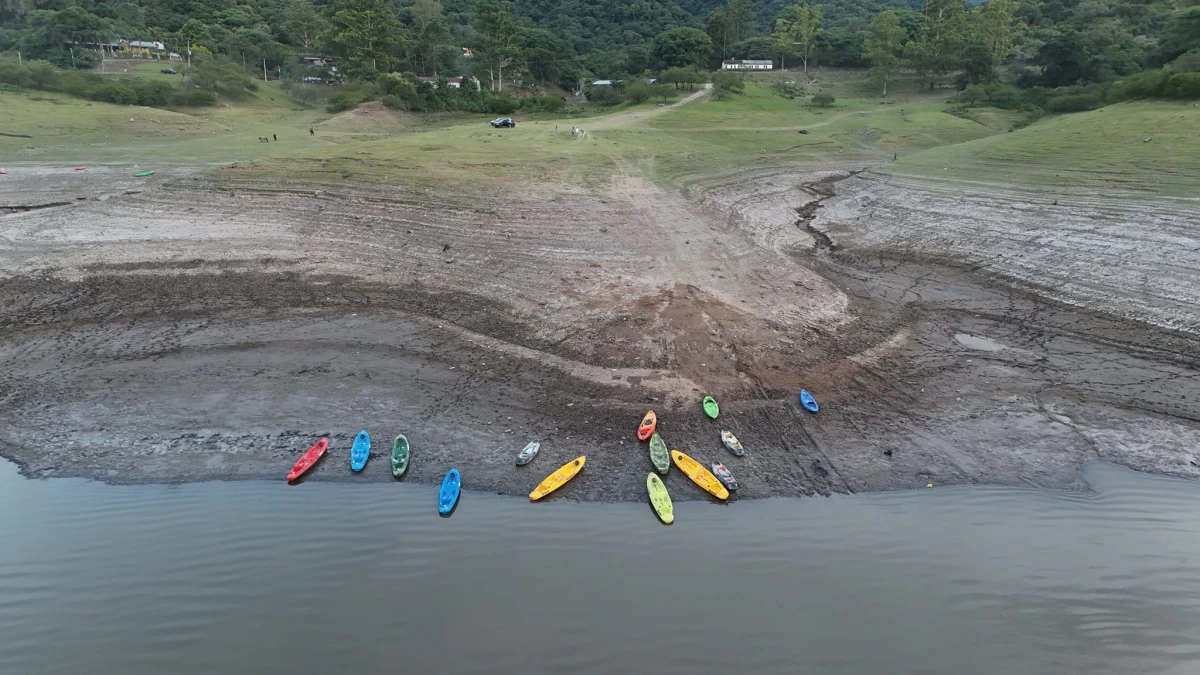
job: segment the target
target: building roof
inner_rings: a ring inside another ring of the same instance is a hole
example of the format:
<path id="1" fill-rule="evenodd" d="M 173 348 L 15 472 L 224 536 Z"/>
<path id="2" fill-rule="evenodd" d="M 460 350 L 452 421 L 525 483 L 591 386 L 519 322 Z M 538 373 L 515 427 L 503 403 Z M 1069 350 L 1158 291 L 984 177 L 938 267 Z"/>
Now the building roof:
<path id="1" fill-rule="evenodd" d="M 597 80 L 592 83 L 593 86 L 599 86 L 612 85 L 614 81 L 608 80 Z"/>
<path id="2" fill-rule="evenodd" d="M 773 61 L 769 59 L 747 59 L 745 60 L 726 60 L 722 62 L 725 64 L 737 64 L 762 65 L 773 64 Z"/>

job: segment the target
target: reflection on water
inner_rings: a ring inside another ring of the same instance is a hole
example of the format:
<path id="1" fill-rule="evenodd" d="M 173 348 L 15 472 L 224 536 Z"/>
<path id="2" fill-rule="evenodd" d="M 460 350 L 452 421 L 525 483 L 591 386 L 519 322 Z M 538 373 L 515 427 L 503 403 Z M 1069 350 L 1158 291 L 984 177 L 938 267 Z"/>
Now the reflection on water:
<path id="1" fill-rule="evenodd" d="M 0 673 L 514 673 L 689 673 L 927 674 L 1200 673 L 1200 486 L 1099 465 L 1088 470 L 1096 495 L 969 487 L 865 496 L 740 502 L 723 508 L 704 502 L 676 502 L 676 525 L 661 527 L 646 504 L 579 504 L 551 499 L 547 504 L 467 492 L 452 519 L 437 518 L 435 487 L 417 485 L 240 483 L 116 487 L 77 480 L 26 481 L 2 463 L 0 489 Z"/>

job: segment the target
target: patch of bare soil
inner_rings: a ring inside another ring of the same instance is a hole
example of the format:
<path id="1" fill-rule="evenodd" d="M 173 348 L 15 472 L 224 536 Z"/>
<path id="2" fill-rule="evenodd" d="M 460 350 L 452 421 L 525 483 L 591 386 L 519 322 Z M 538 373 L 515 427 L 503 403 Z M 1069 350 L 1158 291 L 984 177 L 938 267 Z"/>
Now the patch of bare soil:
<path id="1" fill-rule="evenodd" d="M 876 490 L 961 482 L 1074 485 L 1079 462 L 1097 457 L 1178 475 L 1193 475 L 1200 436 L 1194 337 L 1067 306 L 980 274 L 951 255 L 918 257 L 907 249 L 844 244 L 832 252 L 807 226 L 844 184 L 827 172 L 808 175 L 762 173 L 704 187 L 691 202 L 626 173 L 601 194 L 570 192 L 518 195 L 468 208 L 378 189 L 231 183 L 195 178 L 106 199 L 69 200 L 75 186 L 64 182 L 56 199 L 71 205 L 0 215 L 0 451 L 33 476 L 92 476 L 115 482 L 279 477 L 318 436 L 330 435 L 332 452 L 312 478 L 354 480 L 345 455 L 359 428 L 373 432 L 377 456 L 364 479 L 391 480 L 385 459 L 393 435 L 405 432 L 415 447 L 409 480 L 433 483 L 456 464 L 468 488 L 524 495 L 551 469 L 581 453 L 589 454 L 588 468 L 562 495 L 587 500 L 641 499 L 649 461 L 633 432 L 646 407 L 656 408 L 667 443 L 702 460 L 724 460 L 740 479 L 742 497 Z M 535 437 L 544 441 L 542 454 L 527 471 L 511 466 L 516 451 Z M 720 449 L 718 430 L 733 429 L 749 450 L 740 460 Z M 804 386 L 823 403 L 818 416 L 801 411 L 794 398 Z M 705 392 L 721 399 L 721 420 L 707 420 L 698 403 Z M 677 499 L 702 494 L 673 471 L 667 482 Z"/>

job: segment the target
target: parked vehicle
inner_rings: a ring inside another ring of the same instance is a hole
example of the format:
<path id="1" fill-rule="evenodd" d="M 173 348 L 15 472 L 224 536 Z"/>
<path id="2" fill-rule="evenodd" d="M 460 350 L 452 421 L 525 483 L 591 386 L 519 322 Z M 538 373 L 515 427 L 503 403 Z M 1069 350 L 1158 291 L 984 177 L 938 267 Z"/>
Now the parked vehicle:
<path id="1" fill-rule="evenodd" d="M 164 68 L 160 70 L 160 73 L 165 74 L 171 75 L 178 74 L 176 70 L 172 68 Z"/>
<path id="2" fill-rule="evenodd" d="M 495 128 L 515 128 L 517 125 L 513 118 L 508 117 L 494 119 L 489 123 Z"/>

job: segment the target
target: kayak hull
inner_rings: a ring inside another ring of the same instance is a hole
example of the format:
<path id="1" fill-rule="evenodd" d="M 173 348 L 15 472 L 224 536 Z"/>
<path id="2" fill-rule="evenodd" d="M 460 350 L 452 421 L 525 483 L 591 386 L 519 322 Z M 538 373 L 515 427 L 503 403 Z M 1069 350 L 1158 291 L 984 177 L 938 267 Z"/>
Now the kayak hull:
<path id="1" fill-rule="evenodd" d="M 716 462 L 712 462 L 712 472 L 725 486 L 731 492 L 737 490 L 738 484 L 731 471 L 723 464 Z"/>
<path id="2" fill-rule="evenodd" d="M 365 466 L 369 458 L 370 452 L 370 438 L 368 432 L 364 430 L 358 433 L 352 446 L 350 456 L 350 464 L 353 471 L 360 472 Z"/>
<path id="3" fill-rule="evenodd" d="M 676 466 L 698 486 L 718 499 L 725 500 L 730 496 L 726 487 L 706 468 L 701 465 L 688 455 L 676 450 L 671 452 L 671 456 Z"/>
<path id="4" fill-rule="evenodd" d="M 578 474 L 583 469 L 586 462 L 586 456 L 580 456 L 556 470 L 540 483 L 529 495 L 530 501 L 536 501 L 556 491 Z"/>
<path id="5" fill-rule="evenodd" d="M 402 434 L 396 437 L 394 441 L 391 458 L 392 472 L 394 478 L 401 478 L 407 470 L 410 454 L 410 447 L 408 439 Z"/>
<path id="6" fill-rule="evenodd" d="M 296 480 L 314 466 L 326 452 L 328 447 L 328 438 L 322 438 L 301 456 L 291 469 L 287 476 L 287 481 L 291 482 Z"/>
<path id="7" fill-rule="evenodd" d="M 649 453 L 652 464 L 658 473 L 666 475 L 670 467 L 670 456 L 666 445 L 661 436 L 656 433 L 651 436 L 649 447 Z"/>
<path id="8" fill-rule="evenodd" d="M 653 473 L 649 473 L 646 480 L 647 488 L 651 505 L 661 521 L 665 524 L 670 524 L 674 522 L 673 505 L 669 493 L 659 477 Z"/>
<path id="9" fill-rule="evenodd" d="M 702 403 L 703 408 L 707 416 L 716 420 L 719 415 L 719 407 L 713 396 L 705 396 Z"/>
<path id="10" fill-rule="evenodd" d="M 439 490 L 438 503 L 438 510 L 440 515 L 448 515 L 455 507 L 459 499 L 461 488 L 461 476 L 456 468 L 452 468 L 445 477 Z"/>
<path id="11" fill-rule="evenodd" d="M 722 430 L 721 433 L 721 439 L 723 444 L 733 455 L 741 457 L 745 454 L 744 448 L 740 442 L 732 432 Z"/>
<path id="12" fill-rule="evenodd" d="M 640 441 L 647 441 L 655 433 L 657 422 L 657 417 L 655 411 L 651 410 L 647 412 L 639 426 L 637 436 Z"/>
<path id="13" fill-rule="evenodd" d="M 806 390 L 802 389 L 799 395 L 800 402 L 803 407 L 810 412 L 814 413 L 818 412 L 819 407 L 814 397 Z"/>
<path id="14" fill-rule="evenodd" d="M 527 464 L 535 458 L 540 448 L 540 441 L 532 441 L 517 455 L 516 462 L 516 466 L 522 466 Z"/>

